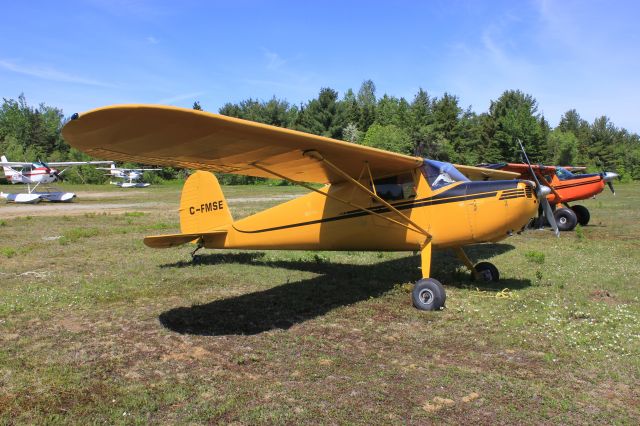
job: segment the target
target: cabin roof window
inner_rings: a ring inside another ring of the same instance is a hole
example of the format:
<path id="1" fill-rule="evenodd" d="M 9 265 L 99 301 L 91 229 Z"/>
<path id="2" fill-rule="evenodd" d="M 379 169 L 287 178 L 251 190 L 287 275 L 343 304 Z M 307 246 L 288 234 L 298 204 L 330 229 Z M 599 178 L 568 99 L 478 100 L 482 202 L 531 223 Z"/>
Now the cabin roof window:
<path id="1" fill-rule="evenodd" d="M 460 172 L 450 163 L 427 159 L 425 159 L 422 168 L 422 172 L 426 177 L 430 187 L 434 190 L 441 188 L 456 182 L 465 181 L 469 181 L 469 179 Z"/>

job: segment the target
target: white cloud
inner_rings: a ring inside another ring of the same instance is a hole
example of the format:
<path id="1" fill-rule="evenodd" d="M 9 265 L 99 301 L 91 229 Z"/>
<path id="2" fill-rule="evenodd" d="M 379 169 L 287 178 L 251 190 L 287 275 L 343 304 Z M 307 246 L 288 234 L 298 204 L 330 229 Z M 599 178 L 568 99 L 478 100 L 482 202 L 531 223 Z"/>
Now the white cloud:
<path id="1" fill-rule="evenodd" d="M 266 66 L 267 70 L 274 71 L 279 70 L 286 65 L 286 61 L 276 53 L 263 48 L 264 55 L 267 61 L 267 65 Z"/>
<path id="2" fill-rule="evenodd" d="M 104 87 L 114 87 L 113 85 L 97 80 L 87 78 L 71 74 L 48 67 L 42 67 L 18 64 L 18 63 L 6 60 L 0 60 L 0 68 L 13 72 L 42 79 L 61 82 Z"/>

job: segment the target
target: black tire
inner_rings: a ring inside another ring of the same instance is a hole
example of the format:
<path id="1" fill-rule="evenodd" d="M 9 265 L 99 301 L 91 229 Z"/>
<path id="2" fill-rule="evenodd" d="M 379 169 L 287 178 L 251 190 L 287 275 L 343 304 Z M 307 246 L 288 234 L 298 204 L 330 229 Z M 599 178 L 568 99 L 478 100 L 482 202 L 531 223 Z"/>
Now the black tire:
<path id="1" fill-rule="evenodd" d="M 558 209 L 554 212 L 554 216 L 559 230 L 562 231 L 569 231 L 573 230 L 578 222 L 577 217 L 573 210 L 563 207 Z"/>
<path id="2" fill-rule="evenodd" d="M 576 205 L 571 207 L 571 208 L 576 215 L 577 217 L 577 221 L 581 226 L 585 226 L 589 223 L 590 219 L 590 215 L 589 210 L 585 207 L 581 205 Z"/>
<path id="3" fill-rule="evenodd" d="M 417 309 L 426 311 L 439 310 L 444 307 L 446 299 L 446 293 L 441 283 L 431 277 L 426 279 L 421 279 L 415 284 L 411 294 L 413 305 Z"/>
<path id="4" fill-rule="evenodd" d="M 474 268 L 476 273 L 472 273 L 472 279 L 476 280 L 476 274 L 478 275 L 478 279 L 483 282 L 498 282 L 500 277 L 498 269 L 490 262 L 480 262 L 474 266 Z"/>

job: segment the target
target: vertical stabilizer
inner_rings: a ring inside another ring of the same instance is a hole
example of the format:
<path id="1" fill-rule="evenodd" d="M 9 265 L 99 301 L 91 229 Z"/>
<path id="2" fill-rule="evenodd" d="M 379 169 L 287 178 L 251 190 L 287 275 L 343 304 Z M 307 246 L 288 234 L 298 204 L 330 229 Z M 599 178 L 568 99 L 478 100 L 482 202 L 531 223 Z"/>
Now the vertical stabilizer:
<path id="1" fill-rule="evenodd" d="M 14 175 L 18 174 L 18 172 L 9 166 L 3 166 L 3 168 L 4 174 L 7 179 L 7 180 L 11 181 L 10 177 L 14 176 Z M 8 162 L 7 158 L 4 155 L 0 157 L 1 162 Z"/>
<path id="2" fill-rule="evenodd" d="M 233 219 L 217 179 L 212 173 L 203 171 L 197 171 L 188 178 L 182 190 L 180 205 L 180 220 L 181 232 L 185 234 L 190 234 L 210 231 L 232 223 Z"/>

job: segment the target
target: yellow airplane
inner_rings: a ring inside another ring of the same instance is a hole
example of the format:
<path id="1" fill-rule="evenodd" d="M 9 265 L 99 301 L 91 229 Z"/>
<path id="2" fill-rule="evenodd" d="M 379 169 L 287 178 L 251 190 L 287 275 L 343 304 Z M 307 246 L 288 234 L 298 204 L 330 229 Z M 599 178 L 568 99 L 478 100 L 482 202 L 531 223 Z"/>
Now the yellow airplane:
<path id="1" fill-rule="evenodd" d="M 442 309 L 446 298 L 444 287 L 430 275 L 432 248 L 452 248 L 477 279 L 496 281 L 500 277 L 497 268 L 489 262 L 473 264 L 462 249 L 464 245 L 502 240 L 514 232 L 519 232 L 536 216 L 541 202 L 545 202 L 550 189 L 524 180 L 514 180 L 515 173 L 452 164 L 405 155 L 291 130 L 195 110 L 164 106 L 140 105 L 123 105 L 105 107 L 74 115 L 63 129 L 63 136 L 72 146 L 95 157 L 200 170 L 188 177 L 182 191 L 179 211 L 181 234 L 148 236 L 143 240 L 148 247 L 165 248 L 193 242 L 200 248 L 265 250 L 270 249 L 376 251 L 420 251 L 422 278 L 413 286 L 412 299 L 415 307 L 422 310 Z M 310 189 L 310 193 L 240 220 L 234 221 L 217 180 L 211 171 L 270 178 L 280 178 Z M 307 183 L 326 184 L 319 189 Z"/>

